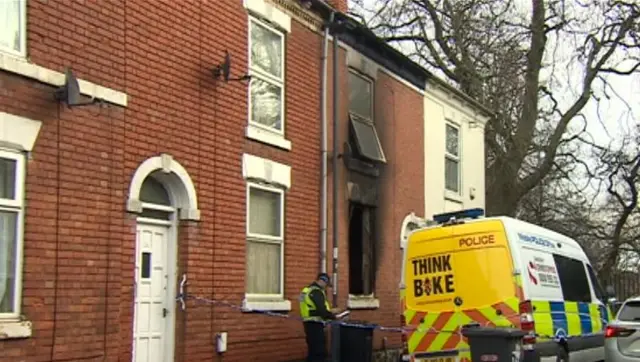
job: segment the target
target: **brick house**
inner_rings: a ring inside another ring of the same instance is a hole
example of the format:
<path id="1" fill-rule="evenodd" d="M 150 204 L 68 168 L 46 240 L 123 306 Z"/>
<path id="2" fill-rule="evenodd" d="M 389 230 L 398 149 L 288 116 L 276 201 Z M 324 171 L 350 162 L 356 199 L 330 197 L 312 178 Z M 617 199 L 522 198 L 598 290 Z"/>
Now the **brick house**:
<path id="1" fill-rule="evenodd" d="M 338 306 L 354 309 L 353 318 L 395 327 L 399 322 L 400 227 L 406 214 L 425 209 L 424 94 L 429 74 L 344 15 L 346 0 L 323 2 L 319 0 L 219 0 L 215 2 L 69 2 L 19 0 L 0 3 L 0 14 L 8 15 L 0 25 L 0 159 L 2 190 L 0 209 L 0 356 L 9 361 L 164 361 L 275 361 L 301 359 L 306 351 L 300 323 L 251 312 L 269 310 L 297 317 L 297 294 L 324 265 L 332 273 L 334 235 L 338 241 Z M 323 112 L 323 27 L 335 9 L 342 11 L 333 15 L 338 42 L 337 170 L 333 166 L 333 36 L 327 44 L 326 98 Z M 184 311 L 175 299 L 182 275 L 188 278 L 187 292 L 206 301 L 189 300 Z M 375 349 L 400 347 L 400 335 L 375 332 Z M 67 67 L 77 79 L 83 105 L 72 106 L 73 82 L 65 84 Z M 322 159 L 327 160 L 326 219 L 321 218 Z M 227 333 L 227 351 L 218 354 L 214 341 L 219 333 Z M 338 175 L 336 226 L 334 234 L 333 172 Z M 327 120 L 327 152 L 322 145 L 322 118 Z M 207 301 L 228 301 L 242 310 Z M 320 251 L 323 237 L 327 246 L 325 255 Z"/>

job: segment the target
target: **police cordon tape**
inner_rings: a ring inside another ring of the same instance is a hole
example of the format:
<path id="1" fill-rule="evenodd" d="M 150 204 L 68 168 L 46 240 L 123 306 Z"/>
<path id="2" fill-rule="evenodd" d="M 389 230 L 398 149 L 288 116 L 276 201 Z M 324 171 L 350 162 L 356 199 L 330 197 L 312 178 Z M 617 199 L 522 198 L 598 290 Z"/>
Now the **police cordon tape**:
<path id="1" fill-rule="evenodd" d="M 176 298 L 177 301 L 186 303 L 186 301 L 191 300 L 204 304 L 224 306 L 242 312 L 249 312 L 274 317 L 301 322 L 303 321 L 302 317 L 262 310 L 256 310 L 226 301 L 211 299 L 197 296 L 185 295 L 186 296 Z M 408 328 L 392 327 L 387 327 L 376 324 L 352 323 L 339 320 L 335 320 L 331 321 L 321 321 L 325 326 L 330 325 L 338 325 L 356 328 L 369 329 L 377 329 L 381 331 L 394 332 L 400 333 L 407 332 Z M 437 333 L 436 329 L 430 329 Z"/>
<path id="2" fill-rule="evenodd" d="M 302 322 L 303 321 L 302 317 L 262 310 L 256 310 L 244 307 L 244 306 L 226 301 L 212 299 L 191 295 L 185 293 L 185 287 L 187 286 L 186 275 L 183 275 L 180 285 L 180 290 L 178 296 L 176 297 L 176 301 L 181 303 L 182 310 L 185 310 L 187 301 L 191 300 L 205 304 L 212 305 L 218 305 L 223 306 L 243 312 L 249 312 L 274 317 Z M 413 330 L 426 330 L 423 328 L 415 328 L 387 327 L 376 324 L 351 323 L 339 320 L 335 320 L 331 321 L 321 321 L 325 325 L 341 325 L 355 328 L 370 329 L 377 329 L 382 331 L 402 333 L 406 333 Z M 445 331 L 438 331 L 432 328 L 427 330 L 427 331 L 436 333 Z M 455 331 L 451 331 L 453 334 Z"/>
<path id="3" fill-rule="evenodd" d="M 180 291 L 175 300 L 181 304 L 181 310 L 186 310 L 186 303 L 189 299 L 202 304 L 224 306 L 242 312 L 248 312 L 295 321 L 302 322 L 304 318 L 281 313 L 262 310 L 256 310 L 237 304 L 225 301 L 190 295 L 183 291 L 186 285 L 186 278 L 183 274 L 182 282 L 180 284 Z M 432 327 L 427 328 L 420 326 L 388 327 L 373 323 L 363 324 L 365 323 L 352 323 L 341 320 L 335 320 L 331 321 L 321 321 L 325 326 L 330 325 L 337 325 L 355 328 L 379 330 L 387 332 L 404 333 L 418 332 L 426 334 L 431 333 L 437 334 L 442 333 L 458 334 L 462 336 L 462 328 L 457 328 L 453 330 L 441 329 L 439 330 Z M 571 338 L 571 336 L 555 335 L 556 336 L 535 334 L 537 338 L 546 339 L 554 339 Z M 580 336 L 588 336 L 597 335 L 597 333 L 585 333 Z M 578 313 L 578 315 L 586 316 L 591 317 L 588 313 Z M 601 318 L 601 322 L 605 327 L 608 322 Z M 565 314 L 562 312 L 551 312 L 551 314 Z M 507 316 L 503 315 L 503 317 L 508 318 L 518 316 L 512 315 Z M 488 326 L 490 322 L 486 322 L 484 326 Z"/>
<path id="4" fill-rule="evenodd" d="M 337 325 L 355 328 L 370 329 L 378 330 L 387 332 L 402 333 L 418 332 L 427 334 L 430 333 L 440 333 L 463 334 L 459 328 L 453 330 L 441 329 L 439 330 L 432 327 L 426 328 L 420 326 L 388 327 L 373 323 L 366 324 L 362 323 L 353 323 L 341 320 L 335 320 L 331 321 L 325 321 L 321 322 L 325 325 Z M 177 297 L 177 301 L 186 303 L 186 301 L 191 300 L 197 303 L 222 306 L 242 312 L 248 312 L 284 319 L 301 322 L 303 321 L 302 317 L 262 310 L 256 310 L 226 301 L 212 299 L 196 296 L 186 295 L 183 297 Z M 553 339 L 559 338 L 561 336 L 551 336 L 536 334 L 536 338 Z M 582 336 L 595 335 L 595 333 L 589 333 Z"/>

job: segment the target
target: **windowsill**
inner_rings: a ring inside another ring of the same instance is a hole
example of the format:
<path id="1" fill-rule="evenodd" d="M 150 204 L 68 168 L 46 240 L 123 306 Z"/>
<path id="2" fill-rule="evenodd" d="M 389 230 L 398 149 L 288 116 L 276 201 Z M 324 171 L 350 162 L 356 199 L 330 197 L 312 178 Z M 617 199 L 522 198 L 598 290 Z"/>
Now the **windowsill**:
<path id="1" fill-rule="evenodd" d="M 41 82 L 47 84 L 58 87 L 65 84 L 65 74 L 51 69 L 46 68 L 30 62 L 26 58 L 11 54 L 5 53 L 0 51 L 0 70 L 12 73 Z M 128 103 L 128 97 L 126 93 L 101 86 L 85 80 L 78 79 L 79 89 L 82 95 L 103 100 L 107 102 L 121 106 L 126 107 Z"/>
<path id="2" fill-rule="evenodd" d="M 445 199 L 451 201 L 459 203 L 463 203 L 463 198 L 461 194 L 456 192 L 445 189 L 444 196 Z"/>
<path id="3" fill-rule="evenodd" d="M 32 337 L 32 324 L 30 321 L 10 320 L 0 320 L 0 340 L 12 339 L 27 338 Z"/>
<path id="4" fill-rule="evenodd" d="M 257 141 L 290 151 L 292 147 L 291 141 L 287 140 L 283 136 L 269 131 L 249 124 L 246 128 L 246 137 Z"/>
<path id="5" fill-rule="evenodd" d="M 377 309 L 380 307 L 380 303 L 378 299 L 373 296 L 375 295 L 352 295 L 350 294 L 347 301 L 347 308 L 352 309 Z"/>
<path id="6" fill-rule="evenodd" d="M 256 311 L 264 311 L 283 312 L 287 312 L 291 311 L 291 301 L 282 299 L 278 300 L 249 300 L 245 299 L 242 304 L 242 308 L 243 312 L 250 313 Z"/>

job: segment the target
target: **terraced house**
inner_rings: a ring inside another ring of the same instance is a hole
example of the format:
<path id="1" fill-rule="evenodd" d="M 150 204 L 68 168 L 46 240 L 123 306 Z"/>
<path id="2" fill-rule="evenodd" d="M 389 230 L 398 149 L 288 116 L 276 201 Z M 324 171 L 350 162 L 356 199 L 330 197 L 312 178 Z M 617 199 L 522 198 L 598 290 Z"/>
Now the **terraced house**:
<path id="1" fill-rule="evenodd" d="M 425 211 L 425 90 L 431 76 L 346 15 L 346 0 L 239 0 L 160 2 L 128 1 L 73 2 L 14 0 L 0 2 L 0 324 L 0 357 L 12 361 L 281 361 L 302 359 L 306 351 L 301 323 L 256 313 L 267 310 L 297 317 L 297 293 L 321 270 L 338 273 L 336 306 L 354 309 L 354 318 L 390 326 L 399 325 L 400 230 L 405 215 Z M 375 332 L 374 348 L 389 351 L 400 348 L 400 335 Z M 182 291 L 193 297 L 183 305 L 178 298 Z"/>

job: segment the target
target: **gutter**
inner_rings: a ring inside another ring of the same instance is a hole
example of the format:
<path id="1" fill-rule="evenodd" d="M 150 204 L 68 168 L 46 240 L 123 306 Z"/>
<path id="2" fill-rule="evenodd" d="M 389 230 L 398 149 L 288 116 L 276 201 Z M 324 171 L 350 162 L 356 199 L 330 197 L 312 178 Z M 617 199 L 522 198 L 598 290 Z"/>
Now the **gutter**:
<path id="1" fill-rule="evenodd" d="M 346 26 L 346 31 L 360 34 L 364 41 L 369 43 L 374 47 L 385 53 L 389 54 L 392 61 L 402 64 L 402 66 L 408 68 L 413 73 L 422 75 L 426 79 L 425 90 L 428 83 L 432 82 L 461 98 L 483 113 L 488 117 L 492 117 L 496 114 L 486 106 L 439 78 L 411 59 L 378 37 L 370 30 L 353 18 L 345 14 L 339 12 L 334 8 L 322 0 L 303 0 L 309 1 L 316 10 L 320 11 L 325 18 L 335 13 L 335 19 L 343 22 Z"/>

